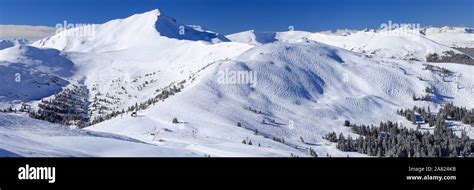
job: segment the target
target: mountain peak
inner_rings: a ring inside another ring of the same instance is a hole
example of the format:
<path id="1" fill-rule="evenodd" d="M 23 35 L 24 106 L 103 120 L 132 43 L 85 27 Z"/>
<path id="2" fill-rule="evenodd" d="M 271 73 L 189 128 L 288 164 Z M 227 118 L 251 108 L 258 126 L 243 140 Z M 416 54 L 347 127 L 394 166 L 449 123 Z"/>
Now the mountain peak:
<path id="1" fill-rule="evenodd" d="M 39 47 L 55 48 L 61 50 L 86 52 L 89 51 L 111 51 L 125 49 L 132 47 L 146 46 L 152 44 L 158 44 L 165 38 L 177 40 L 198 41 L 204 41 L 212 43 L 225 42 L 230 41 L 218 33 L 202 29 L 202 27 L 194 27 L 179 23 L 176 19 L 166 15 L 158 9 L 155 9 L 150 11 L 134 15 L 121 19 L 112 20 L 102 24 L 90 26 L 82 26 L 75 28 L 66 30 L 53 36 L 34 43 L 34 46 Z M 75 35 L 75 31 L 79 31 L 79 36 Z"/>
<path id="2" fill-rule="evenodd" d="M 153 14 L 158 16 L 161 15 L 161 11 L 158 9 L 154 9 L 152 10 L 144 13 L 148 13 Z"/>
<path id="3" fill-rule="evenodd" d="M 203 26 L 188 25 L 180 23 L 174 18 L 164 14 L 159 9 L 155 9 L 141 14 L 133 15 L 142 18 L 145 20 L 150 21 L 150 19 L 154 19 L 154 25 L 157 32 L 162 36 L 176 39 L 181 40 L 200 41 L 215 42 L 230 41 L 218 33 L 207 30 L 202 27 Z"/>
<path id="4" fill-rule="evenodd" d="M 12 38 L 14 39 L 10 39 L 0 40 L 0 50 L 15 46 L 19 46 L 28 44 L 29 42 L 28 40 L 21 38 Z"/>
<path id="5" fill-rule="evenodd" d="M 158 17 L 155 23 L 155 27 L 158 33 L 163 36 L 180 40 L 201 41 L 214 42 L 218 42 L 229 41 L 228 39 L 218 33 L 210 31 L 205 29 L 201 26 L 189 25 L 182 24 L 178 22 L 173 18 L 169 16 L 163 14 L 157 9 L 149 12 L 150 14 L 152 13 L 158 15 Z"/>
<path id="6" fill-rule="evenodd" d="M 167 17 L 163 12 L 158 9 L 154 9 L 146 12 L 140 13 L 135 14 L 125 18 L 123 19 L 136 18 L 143 18 L 141 19 L 147 18 L 154 19 L 161 16 Z"/>

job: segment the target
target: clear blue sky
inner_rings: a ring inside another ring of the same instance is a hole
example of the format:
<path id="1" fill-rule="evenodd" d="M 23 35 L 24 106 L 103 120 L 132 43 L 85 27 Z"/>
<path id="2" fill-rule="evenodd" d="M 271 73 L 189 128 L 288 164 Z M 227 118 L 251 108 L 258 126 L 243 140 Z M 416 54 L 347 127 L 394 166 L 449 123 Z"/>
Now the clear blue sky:
<path id="1" fill-rule="evenodd" d="M 0 24 L 42 25 L 53 26 L 66 20 L 70 23 L 102 23 L 112 19 L 127 17 L 132 14 L 143 12 L 158 8 L 168 15 L 185 24 L 197 24 L 218 32 L 226 34 L 245 30 L 254 29 L 261 31 L 284 31 L 291 25 L 297 30 L 318 31 L 342 28 L 358 29 L 369 28 L 378 28 L 382 23 L 386 23 L 390 20 L 399 23 L 419 23 L 423 26 L 474 26 L 474 0 L 0 0 Z"/>

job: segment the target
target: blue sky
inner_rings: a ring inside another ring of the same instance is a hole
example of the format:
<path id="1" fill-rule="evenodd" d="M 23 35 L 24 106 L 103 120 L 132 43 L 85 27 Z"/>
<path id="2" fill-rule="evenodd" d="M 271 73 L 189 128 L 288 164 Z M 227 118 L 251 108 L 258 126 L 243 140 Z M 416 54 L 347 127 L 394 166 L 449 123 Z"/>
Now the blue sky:
<path id="1" fill-rule="evenodd" d="M 53 26 L 66 20 L 70 23 L 102 23 L 112 19 L 123 18 L 133 14 L 147 11 L 158 8 L 166 14 L 175 18 L 183 24 L 197 24 L 218 32 L 226 34 L 252 29 L 263 31 L 282 31 L 287 30 L 289 26 L 293 26 L 297 30 L 315 31 L 332 30 L 342 28 L 358 29 L 369 28 L 378 28 L 382 23 L 386 23 L 390 20 L 397 23 L 418 23 L 424 26 L 474 26 L 474 0 L 0 0 L 0 24 L 42 25 Z"/>

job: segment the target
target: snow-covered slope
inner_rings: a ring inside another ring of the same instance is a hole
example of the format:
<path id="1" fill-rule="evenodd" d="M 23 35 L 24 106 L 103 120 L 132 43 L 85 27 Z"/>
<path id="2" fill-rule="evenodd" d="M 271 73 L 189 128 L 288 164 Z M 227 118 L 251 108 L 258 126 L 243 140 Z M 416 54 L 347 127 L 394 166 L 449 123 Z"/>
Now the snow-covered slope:
<path id="1" fill-rule="evenodd" d="M 424 37 L 423 35 L 393 31 L 381 31 L 377 32 L 369 31 L 368 32 L 362 31 L 346 36 L 329 35 L 319 34 L 314 34 L 308 37 L 309 39 L 343 48 L 351 51 L 389 58 L 410 59 L 425 60 L 428 54 L 433 53 L 443 54 L 443 52 L 452 50 L 458 53 L 461 53 L 451 48 L 437 43 Z"/>
<path id="2" fill-rule="evenodd" d="M 400 28 L 392 30 L 373 30 L 353 31 L 332 33 L 324 32 L 315 33 L 300 31 L 277 32 L 272 39 L 276 40 L 263 41 L 265 40 L 258 41 L 254 32 L 243 32 L 227 36 L 233 41 L 255 45 L 265 44 L 264 43 L 277 41 L 284 42 L 301 42 L 311 40 L 346 49 L 352 51 L 369 55 L 387 58 L 395 58 L 409 60 L 409 59 L 426 60 L 426 56 L 431 53 L 436 53 L 440 55 L 447 51 L 453 51 L 457 53 L 462 53 L 451 47 L 472 47 L 474 42 L 474 34 L 467 29 L 461 30 L 444 30 L 432 28 L 428 28 L 421 31 L 413 30 L 405 28 Z"/>
<path id="3" fill-rule="evenodd" d="M 427 38 L 428 38 L 443 45 L 451 47 L 470 48 L 474 48 L 474 29 L 470 28 L 458 27 L 447 27 L 437 28 L 431 27 L 423 30 L 423 32 Z"/>
<path id="4" fill-rule="evenodd" d="M 160 44 L 163 38 L 179 40 L 186 40 L 212 42 L 216 42 L 229 41 L 225 37 L 213 32 L 202 30 L 198 28 L 184 25 L 179 23 L 174 19 L 161 13 L 158 9 L 144 13 L 134 15 L 124 19 L 113 20 L 103 24 L 82 26 L 63 31 L 51 37 L 35 42 L 33 45 L 37 47 L 45 47 L 68 51 L 85 52 L 104 52 L 117 51 L 129 48 L 147 46 L 155 44 Z"/>
<path id="5" fill-rule="evenodd" d="M 15 46 L 27 45 L 29 42 L 29 41 L 25 39 L 21 39 L 15 38 L 14 39 L 10 39 L 0 40 L 0 50 Z"/>
<path id="6" fill-rule="evenodd" d="M 147 102 L 134 118 L 129 111 L 89 127 L 85 131 L 28 119 L 25 115 L 0 115 L 0 133 L 9 138 L 22 139 L 0 146 L 0 155 L 29 155 L 13 146 L 32 148 L 35 155 L 64 156 L 104 156 L 113 155 L 158 156 L 308 156 L 311 148 L 320 156 L 365 156 L 360 154 L 342 152 L 336 149 L 334 144 L 321 138 L 326 134 L 333 131 L 352 134 L 350 128 L 341 126 L 346 119 L 354 123 L 377 124 L 382 121 L 398 121 L 409 127 L 415 127 L 395 113 L 397 109 L 428 106 L 435 110 L 447 102 L 470 108 L 474 107 L 474 70 L 472 66 L 440 63 L 436 65 L 452 71 L 445 75 L 426 69 L 426 63 L 422 62 L 428 53 L 441 53 L 452 49 L 448 43 L 458 44 L 469 43 L 459 37 L 440 43 L 429 37 L 438 33 L 449 36 L 447 31 L 410 34 L 403 34 L 392 31 L 342 31 L 335 33 L 314 33 L 298 31 L 267 33 L 248 31 L 225 37 L 198 26 L 185 26 L 156 10 L 108 22 L 103 24 L 74 28 L 36 42 L 31 46 L 13 46 L 0 51 L 0 63 L 1 81 L 6 83 L 0 89 L 1 103 L 16 100 L 24 101 L 46 98 L 70 84 L 85 85 L 88 95 L 87 114 L 92 122 L 123 110 L 135 110 L 135 106 Z M 414 101 L 412 95 L 422 96 L 426 87 L 433 88 L 434 98 L 432 102 Z M 84 145 L 73 143 L 86 138 Z M 20 82 L 15 81 L 18 72 L 21 77 Z M 37 146 L 28 146 L 29 142 L 41 144 Z M 41 130 L 55 135 L 44 135 Z M 23 132 L 19 126 L 27 126 Z M 178 122 L 172 123 L 173 118 L 177 118 Z"/>
<path id="7" fill-rule="evenodd" d="M 233 60 L 217 62 L 201 73 L 201 78 L 182 92 L 142 112 L 138 118 L 126 117 L 105 122 L 89 129 L 125 135 L 129 134 L 136 138 L 155 143 L 160 139 L 164 141 L 163 146 L 193 148 L 187 139 L 198 138 L 192 144 L 198 142 L 201 151 L 207 150 L 207 154 L 214 156 L 226 156 L 215 149 L 231 151 L 230 147 L 222 147 L 219 142 L 226 138 L 227 143 L 237 143 L 246 139 L 263 144 L 273 149 L 282 150 L 281 144 L 294 148 L 291 153 L 295 155 L 302 154 L 307 155 L 309 147 L 316 150 L 319 155 L 346 156 L 347 154 L 334 149 L 335 145 L 321 138 L 331 131 L 350 133 L 350 129 L 342 126 L 343 121 L 348 119 L 357 123 L 376 124 L 382 121 L 399 121 L 406 126 L 415 127 L 395 113 L 397 109 L 410 108 L 415 105 L 436 108 L 442 103 L 450 101 L 463 106 L 474 107 L 473 94 L 470 87 L 474 85 L 474 79 L 469 73 L 474 71 L 471 66 L 448 64 L 442 65 L 456 73 L 459 83 L 447 82 L 438 74 L 424 69 L 423 63 L 390 59 L 373 59 L 341 49 L 313 42 L 291 43 L 276 42 L 252 48 Z M 235 72 L 254 73 L 256 77 L 256 83 L 235 83 L 228 81 L 223 83 L 220 75 L 227 72 Z M 424 88 L 429 86 L 436 90 L 435 103 L 415 102 L 410 98 L 414 94 L 421 94 Z M 276 144 L 261 137 L 274 138 L 285 138 L 285 143 Z M 183 124 L 171 124 L 172 117 L 177 117 Z M 239 121 L 248 132 L 242 132 L 242 128 L 235 126 Z M 175 132 L 166 132 L 165 128 L 170 129 Z M 468 88 L 458 89 L 460 85 Z M 210 140 L 202 142 L 203 137 Z M 362 156 L 358 154 L 349 154 L 353 156 Z M 305 139 L 305 143 L 301 142 L 301 138 Z"/>
<path id="8" fill-rule="evenodd" d="M 22 101 L 37 100 L 51 95 L 62 90 L 62 87 L 69 83 L 66 78 L 74 74 L 74 64 L 62 55 L 58 50 L 52 49 L 40 49 L 28 46 L 14 46 L 12 47 L 0 50 L 0 79 L 3 83 L 0 87 L 0 102 L 16 100 Z"/>
<path id="9" fill-rule="evenodd" d="M 74 71 L 74 64 L 69 60 L 59 51 L 55 49 L 41 49 L 29 46 L 16 46 L 14 47 L 5 49 L 0 52 L 0 61 L 7 62 L 15 64 L 22 64 L 26 67 L 33 68 L 46 73 L 53 74 L 63 77 L 67 77 L 72 75 Z"/>
<path id="10" fill-rule="evenodd" d="M 116 135 L 85 130 L 73 129 L 68 127 L 32 119 L 20 114 L 8 114 L 0 113 L 0 157 L 100 157 L 135 156 L 140 156 L 144 157 L 151 156 L 161 156 L 163 157 L 170 156 L 174 157 L 179 156 L 199 156 L 177 148 L 173 149 L 169 149 L 146 143 L 127 137 Z"/>
<path id="11" fill-rule="evenodd" d="M 105 98 L 110 99 L 112 109 L 103 112 L 108 113 L 114 110 L 121 110 L 152 97 L 157 89 L 185 80 L 188 80 L 191 74 L 217 60 L 228 59 L 238 55 L 253 46 L 239 43 L 231 42 L 225 37 L 198 26 L 188 26 L 180 24 L 174 19 L 163 14 L 158 9 L 144 13 L 133 15 L 124 19 L 113 20 L 100 25 L 86 26 L 75 28 L 61 32 L 54 36 L 35 42 L 33 45 L 39 48 L 52 48 L 63 50 L 78 69 L 72 78 L 77 79 L 85 79 L 84 82 L 91 91 L 90 97 L 92 102 L 95 97 L 100 99 Z M 102 111 L 95 109 L 93 115 Z"/>
<path id="12" fill-rule="evenodd" d="M 156 90 L 189 79 L 192 74 L 218 60 L 230 59 L 240 54 L 253 46 L 229 41 L 224 37 L 198 26 L 185 26 L 184 36 L 178 33 L 180 25 L 174 19 L 162 14 L 157 9 L 146 13 L 134 15 L 124 19 L 114 20 L 101 25 L 94 25 L 95 38 L 81 40 L 74 36 L 69 36 L 64 31 L 52 37 L 36 42 L 35 45 L 42 48 L 49 47 L 66 50 L 65 53 L 78 69 L 72 78 L 77 79 L 84 79 L 84 83 L 89 87 L 91 103 L 98 99 L 107 99 L 109 110 L 93 110 L 93 115 L 126 109 L 138 102 L 142 102 L 156 95 Z"/>
<path id="13" fill-rule="evenodd" d="M 234 42 L 238 42 L 243 43 L 254 45 L 259 45 L 263 44 L 270 43 L 277 41 L 275 32 L 258 32 L 254 30 L 249 30 L 251 31 L 246 31 L 229 35 L 226 36 L 228 39 Z"/>

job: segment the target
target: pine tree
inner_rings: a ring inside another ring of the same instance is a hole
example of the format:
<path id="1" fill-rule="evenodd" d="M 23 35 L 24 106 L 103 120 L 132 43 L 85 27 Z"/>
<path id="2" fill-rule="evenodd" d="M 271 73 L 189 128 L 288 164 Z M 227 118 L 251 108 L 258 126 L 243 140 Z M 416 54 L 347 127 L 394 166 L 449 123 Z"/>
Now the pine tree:
<path id="1" fill-rule="evenodd" d="M 462 108 L 457 108 L 451 105 L 448 105 L 441 109 L 435 118 L 430 116 L 429 121 L 433 121 L 435 128 L 434 133 L 424 132 L 412 129 L 408 129 L 402 126 L 392 122 L 380 123 L 379 127 L 369 126 L 367 127 L 363 125 L 360 126 L 352 125 L 352 131 L 360 136 L 354 141 L 349 135 L 346 139 L 341 132 L 337 139 L 335 132 L 328 133 L 324 138 L 330 141 L 337 143 L 337 148 L 343 151 L 353 151 L 373 156 L 386 157 L 447 157 L 470 156 L 472 148 L 472 144 L 469 139 L 464 130 L 461 134 L 461 137 L 456 136 L 447 126 L 445 120 L 448 114 L 457 120 L 465 115 Z M 423 108 L 414 107 L 413 110 L 426 117 L 430 114 Z M 412 115 L 414 112 L 407 110 L 405 115 Z"/>
<path id="2" fill-rule="evenodd" d="M 309 152 L 310 156 L 314 157 L 318 157 L 317 153 L 311 148 L 309 148 Z"/>
<path id="3" fill-rule="evenodd" d="M 173 118 L 172 123 L 174 124 L 178 124 L 179 122 L 177 118 L 175 118 L 177 117 Z"/>
<path id="4" fill-rule="evenodd" d="M 349 127 L 350 125 L 350 121 L 346 120 L 344 122 L 344 126 Z"/>

